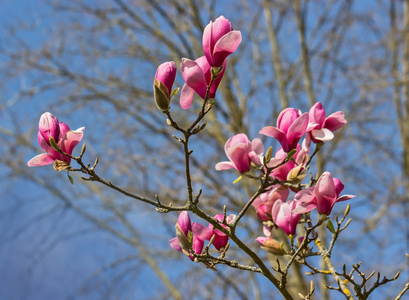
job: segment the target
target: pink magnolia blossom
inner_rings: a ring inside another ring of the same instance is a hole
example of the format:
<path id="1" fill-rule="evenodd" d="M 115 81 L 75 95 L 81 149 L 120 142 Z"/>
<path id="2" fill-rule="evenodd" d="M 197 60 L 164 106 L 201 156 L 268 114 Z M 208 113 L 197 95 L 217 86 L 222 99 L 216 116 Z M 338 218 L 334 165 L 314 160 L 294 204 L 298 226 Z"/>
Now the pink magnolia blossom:
<path id="1" fill-rule="evenodd" d="M 293 235 L 296 233 L 296 229 L 299 219 L 301 215 L 300 213 L 294 213 L 294 210 L 299 203 L 293 200 L 288 202 L 284 202 L 278 199 L 274 204 L 272 210 L 272 215 L 274 223 L 284 231 L 288 235 Z"/>
<path id="2" fill-rule="evenodd" d="M 311 140 L 315 143 L 319 143 L 332 140 L 334 136 L 333 132 L 343 127 L 347 122 L 342 111 L 335 112 L 326 118 L 325 111 L 322 104 L 320 102 L 316 102 L 311 108 L 309 112 L 309 125 L 307 129 L 306 144 L 309 145 Z"/>
<path id="3" fill-rule="evenodd" d="M 172 248 L 189 256 L 192 261 L 194 260 L 194 256 L 189 252 L 191 247 L 195 254 L 201 254 L 204 244 L 204 240 L 209 240 L 213 234 L 213 230 L 198 223 L 191 223 L 190 218 L 187 211 L 182 211 L 179 216 L 175 227 L 176 227 L 177 236 L 169 241 L 169 243 Z"/>
<path id="4" fill-rule="evenodd" d="M 296 148 L 298 142 L 307 130 L 309 118 L 308 117 L 308 112 L 301 115 L 300 111 L 293 108 L 287 108 L 282 111 L 279 116 L 277 120 L 277 127 L 269 126 L 263 128 L 259 133 L 267 136 L 272 137 L 278 141 L 281 145 L 284 151 L 288 152 Z"/>
<path id="5" fill-rule="evenodd" d="M 71 158 L 65 155 L 59 153 L 50 145 L 50 137 L 52 137 L 62 151 L 67 154 L 71 155 L 73 150 L 78 143 L 82 140 L 84 127 L 79 128 L 75 131 L 70 130 L 66 123 L 60 122 L 51 113 L 47 112 L 41 116 L 39 123 L 39 131 L 37 136 L 39 145 L 46 153 L 38 155 L 29 160 L 27 164 L 29 167 L 36 166 L 42 166 L 57 162 L 61 165 L 55 169 L 60 170 L 69 167 Z"/>
<path id="6" fill-rule="evenodd" d="M 169 61 L 169 62 L 162 63 L 158 68 L 156 74 L 155 73 L 155 78 L 163 84 L 167 89 L 167 94 L 170 98 L 170 96 L 172 92 L 172 87 L 175 80 L 177 70 L 174 62 L 173 61 Z"/>
<path id="7" fill-rule="evenodd" d="M 311 187 L 299 192 L 295 195 L 295 199 L 299 204 L 293 212 L 299 214 L 308 212 L 316 208 L 319 214 L 323 214 L 328 215 L 330 214 L 335 203 L 338 202 L 349 200 L 355 197 L 354 195 L 347 195 L 339 196 L 344 188 L 344 186 L 340 180 L 332 177 L 332 175 L 328 172 L 324 172 L 318 180 L 315 186 Z"/>
<path id="8" fill-rule="evenodd" d="M 180 67 L 183 79 L 185 81 L 185 85 L 183 85 L 182 90 L 180 94 L 180 106 L 184 109 L 188 109 L 192 104 L 193 98 L 195 91 L 202 99 L 206 99 L 206 93 L 207 89 L 210 84 L 212 77 L 211 68 L 205 57 L 203 55 L 194 61 L 183 57 Z M 216 91 L 223 77 L 224 72 L 226 68 L 226 61 L 224 61 L 222 65 L 223 65 L 223 69 L 221 72 L 213 82 L 209 90 L 208 98 L 214 98 L 216 95 Z"/>
<path id="9" fill-rule="evenodd" d="M 286 201 L 289 194 L 289 190 L 285 187 L 280 185 L 276 185 L 273 189 L 260 195 L 260 196 L 255 199 L 252 205 L 256 210 L 258 217 L 263 221 L 267 221 L 272 219 L 272 208 L 274 204 L 277 200 L 281 200 L 284 202 Z"/>
<path id="10" fill-rule="evenodd" d="M 242 174 L 250 170 L 250 165 L 253 160 L 256 164 L 260 164 L 260 160 L 259 156 L 263 153 L 264 147 L 260 139 L 256 138 L 250 143 L 250 142 L 246 134 L 242 133 L 236 135 L 232 137 L 226 142 L 225 147 L 225 152 L 229 160 L 229 161 L 220 162 L 215 165 L 216 170 L 226 170 L 234 168 Z"/>
<path id="11" fill-rule="evenodd" d="M 235 51 L 241 42 L 242 38 L 240 31 L 233 31 L 232 27 L 230 23 L 224 16 L 221 16 L 215 20 L 215 22 L 210 21 L 210 23 L 206 26 L 204 30 L 202 44 L 203 42 L 203 49 L 206 58 L 210 66 L 214 67 L 218 67 L 222 66 L 226 58 Z"/>
<path id="12" fill-rule="evenodd" d="M 173 61 L 163 63 L 159 66 L 155 75 L 153 88 L 154 90 L 154 99 L 157 106 L 161 111 L 165 112 L 169 110 L 170 106 L 171 96 L 172 92 L 172 88 L 176 75 L 176 67 Z"/>

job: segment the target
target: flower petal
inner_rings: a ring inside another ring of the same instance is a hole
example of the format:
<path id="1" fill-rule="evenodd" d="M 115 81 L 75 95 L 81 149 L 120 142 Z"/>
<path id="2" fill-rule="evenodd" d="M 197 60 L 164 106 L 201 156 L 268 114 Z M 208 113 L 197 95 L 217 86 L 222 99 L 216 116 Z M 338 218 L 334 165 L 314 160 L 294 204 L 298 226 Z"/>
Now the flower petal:
<path id="1" fill-rule="evenodd" d="M 171 247 L 172 248 L 180 252 L 182 252 L 182 250 L 181 246 L 177 237 L 174 238 L 170 240 L 169 239 L 169 243 Z"/>
<path id="2" fill-rule="evenodd" d="M 235 168 L 235 166 L 232 162 L 228 161 L 224 161 L 226 162 L 220 162 L 216 164 L 215 169 L 219 171 L 222 170 L 228 170 L 234 168 Z"/>
<path id="3" fill-rule="evenodd" d="M 182 87 L 180 99 L 180 105 L 182 109 L 189 109 L 191 106 L 193 99 L 194 94 L 194 90 L 186 84 L 185 83 L 183 87 Z"/>
<path id="4" fill-rule="evenodd" d="M 272 137 L 278 141 L 284 150 L 284 151 L 288 152 L 288 145 L 287 138 L 284 132 L 277 128 L 272 126 L 266 126 L 268 127 L 264 127 L 259 133 L 267 136 Z"/>
<path id="5" fill-rule="evenodd" d="M 345 118 L 344 112 L 340 111 L 339 111 L 330 115 L 325 121 L 323 127 L 328 129 L 333 132 L 339 129 L 344 126 L 347 122 Z"/>
<path id="6" fill-rule="evenodd" d="M 230 31 L 230 32 L 226 34 L 216 42 L 213 52 L 213 66 L 222 66 L 223 63 L 226 58 L 235 51 L 240 44 L 242 39 L 242 36 L 240 31 Z"/>
<path id="7" fill-rule="evenodd" d="M 212 37 L 212 33 L 213 25 L 212 27 L 213 22 L 211 20 L 208 25 L 205 28 L 203 34 L 202 40 L 203 50 L 206 58 L 209 64 L 213 64 L 212 55 L 212 51 L 213 49 L 211 47 Z"/>
<path id="8" fill-rule="evenodd" d="M 296 146 L 300 138 L 303 136 L 307 129 L 309 120 L 308 113 L 304 113 L 292 123 L 288 129 L 286 136 L 287 136 L 289 150 L 283 149 L 287 152 L 291 150 L 296 148 Z"/>
<path id="9" fill-rule="evenodd" d="M 68 131 L 62 139 L 59 144 L 60 147 L 62 151 L 66 153 L 71 155 L 73 150 L 83 138 L 83 131 L 86 127 L 82 127 L 74 131 Z"/>
<path id="10" fill-rule="evenodd" d="M 181 64 L 181 70 L 182 76 L 187 85 L 191 87 L 200 97 L 204 99 L 206 94 L 207 84 L 204 73 L 200 66 L 194 61 L 184 58 L 183 57 Z"/>
<path id="11" fill-rule="evenodd" d="M 317 123 L 318 125 L 318 129 L 322 128 L 325 120 L 325 111 L 323 105 L 322 106 L 321 102 L 316 102 L 311 108 L 309 112 L 309 122 L 312 123 Z"/>
<path id="12" fill-rule="evenodd" d="M 41 166 L 48 165 L 54 162 L 56 158 L 46 153 L 44 153 L 34 157 L 27 162 L 27 165 L 30 167 L 37 166 Z"/>
<path id="13" fill-rule="evenodd" d="M 192 222 L 192 231 L 194 235 L 195 236 L 202 240 L 210 240 L 214 233 L 213 229 L 207 227 L 199 223 Z"/>
<path id="14" fill-rule="evenodd" d="M 334 134 L 329 129 L 323 128 L 322 129 L 314 130 L 313 129 L 311 133 L 314 138 L 315 139 L 319 141 L 329 141 L 333 139 L 334 138 Z"/>
<path id="15" fill-rule="evenodd" d="M 344 195 L 340 197 L 338 198 L 337 198 L 336 202 L 340 202 L 349 200 L 356 197 L 356 195 Z"/>

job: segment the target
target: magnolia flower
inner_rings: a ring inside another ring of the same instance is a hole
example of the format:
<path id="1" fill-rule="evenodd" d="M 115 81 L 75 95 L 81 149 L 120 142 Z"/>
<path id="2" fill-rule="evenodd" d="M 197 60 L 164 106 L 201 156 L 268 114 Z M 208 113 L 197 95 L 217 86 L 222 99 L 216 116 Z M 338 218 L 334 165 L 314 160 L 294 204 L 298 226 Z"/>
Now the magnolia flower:
<path id="1" fill-rule="evenodd" d="M 210 85 L 212 76 L 211 71 L 211 67 L 207 61 L 205 55 L 193 61 L 185 58 L 182 59 L 181 66 L 181 73 L 183 78 L 186 84 L 182 87 L 180 99 L 180 104 L 183 109 L 187 109 L 190 108 L 193 98 L 195 92 L 203 99 L 205 99 L 208 86 Z M 217 88 L 219 84 L 222 79 L 226 66 L 226 60 L 222 64 L 223 68 L 216 78 L 213 82 L 209 90 L 208 98 L 214 98 L 216 93 Z"/>
<path id="2" fill-rule="evenodd" d="M 284 231 L 288 235 L 293 235 L 296 233 L 296 229 L 299 219 L 301 215 L 300 213 L 295 213 L 294 210 L 299 203 L 293 200 L 288 202 L 284 202 L 278 199 L 274 204 L 272 210 L 272 215 L 274 223 Z"/>
<path id="3" fill-rule="evenodd" d="M 204 30 L 202 44 L 203 42 L 203 49 L 206 58 L 210 66 L 214 67 L 218 67 L 222 66 L 226 58 L 235 51 L 241 42 L 242 38 L 240 31 L 233 31 L 232 27 L 230 23 L 224 16 L 221 16 L 215 20 L 215 22 L 210 21 L 210 23 L 206 26 Z"/>
<path id="4" fill-rule="evenodd" d="M 277 184 L 274 188 L 269 191 L 264 193 L 259 196 L 253 201 L 252 205 L 256 210 L 258 217 L 263 221 L 267 221 L 272 219 L 272 208 L 275 202 L 278 200 L 286 201 L 289 194 L 289 190 L 285 187 Z"/>
<path id="5" fill-rule="evenodd" d="M 260 139 L 256 138 L 250 143 L 248 137 L 243 133 L 236 135 L 232 137 L 226 142 L 225 147 L 225 152 L 229 160 L 229 161 L 220 162 L 215 165 L 216 170 L 226 170 L 234 168 L 242 174 L 250 170 L 250 166 L 252 161 L 257 164 L 260 164 L 260 160 L 259 156 L 263 153 L 264 147 Z"/>
<path id="6" fill-rule="evenodd" d="M 155 75 L 154 82 L 154 96 L 155 102 L 159 109 L 166 112 L 169 108 L 170 100 L 172 91 L 172 87 L 176 76 L 176 67 L 173 61 L 163 63 L 159 66 Z"/>
<path id="7" fill-rule="evenodd" d="M 339 196 L 344 188 L 344 186 L 340 180 L 332 177 L 332 175 L 328 172 L 324 172 L 318 180 L 315 186 L 306 189 L 299 192 L 295 195 L 295 199 L 299 204 L 293 212 L 298 214 L 305 213 L 317 208 L 319 214 L 323 214 L 328 215 L 330 214 L 335 203 L 338 202 L 349 200 L 355 197 L 354 195 L 347 195 Z"/>
<path id="8" fill-rule="evenodd" d="M 70 130 L 68 126 L 63 122 L 59 123 L 58 119 L 54 117 L 51 113 L 47 112 L 41 116 L 39 123 L 39 131 L 37 136 L 39 145 L 46 153 L 38 155 L 29 160 L 27 164 L 29 167 L 36 166 L 42 166 L 54 163 L 54 168 L 58 171 L 68 168 L 70 165 L 71 158 L 56 151 L 50 144 L 50 138 L 52 138 L 61 150 L 66 154 L 71 155 L 73 150 L 78 143 L 82 140 L 84 127 L 79 128 L 75 131 Z"/>
<path id="9" fill-rule="evenodd" d="M 170 246 L 174 249 L 187 255 L 193 262 L 194 257 L 190 251 L 191 248 L 195 254 L 201 254 L 204 244 L 204 240 L 210 240 L 213 234 L 213 230 L 198 223 L 191 223 L 190 218 L 187 211 L 182 211 L 179 216 L 177 222 L 175 226 L 177 236 L 169 241 Z"/>
<path id="10" fill-rule="evenodd" d="M 259 133 L 271 137 L 275 138 L 281 145 L 284 151 L 288 152 L 296 148 L 298 142 L 307 130 L 309 118 L 308 117 L 308 112 L 301 115 L 300 111 L 293 108 L 287 108 L 281 112 L 277 120 L 277 127 L 269 126 L 263 128 Z"/>
<path id="11" fill-rule="evenodd" d="M 347 122 L 342 111 L 336 112 L 325 118 L 325 111 L 322 104 L 318 102 L 312 106 L 309 112 L 309 125 L 307 129 L 306 143 L 308 147 L 312 139 L 313 143 L 319 143 L 332 140 L 334 136 L 333 132 L 343 127 Z"/>

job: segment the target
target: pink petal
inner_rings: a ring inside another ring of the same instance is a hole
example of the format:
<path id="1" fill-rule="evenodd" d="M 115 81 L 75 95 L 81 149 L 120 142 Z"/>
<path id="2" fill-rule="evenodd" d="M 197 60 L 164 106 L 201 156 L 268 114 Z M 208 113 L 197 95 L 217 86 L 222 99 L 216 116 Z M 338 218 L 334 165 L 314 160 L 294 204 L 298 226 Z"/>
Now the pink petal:
<path id="1" fill-rule="evenodd" d="M 210 21 L 210 22 L 205 28 L 203 34 L 202 42 L 203 48 L 204 53 L 207 60 L 209 64 L 213 64 L 212 55 L 212 50 L 213 50 L 211 46 L 212 36 L 212 21 Z"/>
<path id="2" fill-rule="evenodd" d="M 40 117 L 39 126 L 39 131 L 44 138 L 44 139 L 48 141 L 50 137 L 54 137 L 53 138 L 57 143 L 60 135 L 60 128 L 59 124 L 58 119 L 54 117 L 51 113 L 47 112 Z"/>
<path id="3" fill-rule="evenodd" d="M 182 108 L 183 109 L 189 109 L 191 106 L 193 99 L 194 94 L 194 90 L 186 84 L 182 87 L 180 99 L 180 105 Z"/>
<path id="4" fill-rule="evenodd" d="M 287 138 L 284 132 L 277 128 L 270 126 L 266 126 L 268 127 L 264 127 L 259 133 L 267 136 L 272 137 L 278 141 L 280 143 L 284 150 L 285 152 L 287 148 L 288 150 L 288 145 Z"/>
<path id="5" fill-rule="evenodd" d="M 213 244 L 216 249 L 220 251 L 225 248 L 228 242 L 229 238 L 227 235 L 223 234 L 224 235 L 216 235 L 213 241 Z"/>
<path id="6" fill-rule="evenodd" d="M 207 85 L 204 73 L 198 64 L 194 61 L 184 58 L 183 57 L 181 64 L 181 70 L 182 76 L 187 85 L 191 87 L 200 97 L 204 99 L 206 94 Z"/>
<path id="7" fill-rule="evenodd" d="M 41 134 L 39 131 L 38 134 L 37 139 L 38 137 L 38 142 L 42 150 L 51 155 L 55 158 L 61 160 L 62 156 L 62 155 L 57 152 L 49 143 L 49 140 L 45 140 L 45 139 Z M 58 142 L 57 140 L 56 142 Z"/>
<path id="8" fill-rule="evenodd" d="M 220 17 L 216 19 L 214 23 L 212 25 L 212 39 L 213 45 L 225 35 L 231 31 L 232 31 L 232 27 L 230 22 L 223 16 L 220 16 Z"/>
<path id="9" fill-rule="evenodd" d="M 321 198 L 325 196 L 334 199 L 334 202 L 337 196 L 335 191 L 335 187 L 332 175 L 328 172 L 324 172 L 320 177 L 315 187 L 315 192 L 317 200 L 318 206 Z"/>
<path id="10" fill-rule="evenodd" d="M 273 219 L 275 223 L 276 221 L 274 220 L 277 220 L 278 216 L 279 215 L 281 206 L 285 203 L 284 202 L 280 200 L 276 200 L 278 201 L 274 202 L 271 213 Z"/>
<path id="11" fill-rule="evenodd" d="M 214 47 L 213 54 L 213 66 L 222 66 L 223 63 L 226 58 L 235 51 L 240 44 L 242 39 L 241 32 L 239 31 L 231 31 L 223 36 L 222 38 L 217 41 Z"/>
<path id="12" fill-rule="evenodd" d="M 203 240 L 197 237 L 198 236 L 193 236 L 192 246 L 193 252 L 197 254 L 201 254 L 204 244 Z M 192 256 L 191 259 L 193 260 Z"/>
<path id="13" fill-rule="evenodd" d="M 257 237 L 256 240 L 258 242 L 262 245 L 264 245 L 264 241 L 271 239 L 267 237 Z"/>
<path id="14" fill-rule="evenodd" d="M 236 169 L 242 174 L 250 170 L 250 159 L 248 153 L 248 145 L 246 144 L 241 144 L 243 143 L 232 146 L 228 149 L 228 153 L 226 153 L 229 158 L 233 163 L 234 164 Z"/>
<path id="15" fill-rule="evenodd" d="M 44 153 L 39 155 L 38 155 L 29 160 L 27 164 L 30 167 L 37 166 L 41 166 L 48 165 L 54 162 L 56 158 L 46 153 Z"/>
<path id="16" fill-rule="evenodd" d="M 207 85 L 210 84 L 211 78 L 211 67 L 205 56 L 198 57 L 195 61 L 199 66 L 202 70 L 205 77 L 206 83 Z"/>
<path id="17" fill-rule="evenodd" d="M 336 202 L 341 202 L 349 200 L 356 197 L 355 195 L 344 195 L 340 197 L 339 197 Z"/>
<path id="18" fill-rule="evenodd" d="M 315 197 L 315 186 L 313 186 L 308 188 L 307 188 L 299 192 L 294 196 L 295 200 L 298 200 L 304 202 L 309 202 L 314 201 Z"/>
<path id="19" fill-rule="evenodd" d="M 249 157 L 251 161 L 258 165 L 262 165 L 261 159 L 259 154 L 258 156 L 254 151 L 253 153 L 253 151 L 249 153 Z"/>
<path id="20" fill-rule="evenodd" d="M 335 198 L 328 196 L 324 195 L 319 198 L 317 196 L 317 210 L 319 214 L 323 214 L 328 215 L 331 213 L 333 205 L 335 204 L 336 200 Z"/>
<path id="21" fill-rule="evenodd" d="M 171 247 L 172 248 L 180 252 L 182 252 L 182 250 L 181 246 L 177 237 L 174 238 L 170 240 L 169 239 L 169 243 Z"/>
<path id="22" fill-rule="evenodd" d="M 256 138 L 251 142 L 251 150 L 255 152 L 255 154 L 259 155 L 263 153 L 264 151 L 264 146 L 261 140 L 262 139 Z"/>
<path id="23" fill-rule="evenodd" d="M 339 111 L 330 115 L 325 121 L 323 127 L 328 129 L 333 132 L 339 129 L 344 126 L 347 122 L 344 115 L 344 112 L 340 111 Z"/>
<path id="24" fill-rule="evenodd" d="M 311 108 L 309 112 L 309 122 L 311 123 L 315 123 L 319 124 L 318 129 L 322 128 L 323 125 L 325 120 L 325 111 L 321 102 L 316 102 Z"/>
<path id="25" fill-rule="evenodd" d="M 315 139 L 319 141 L 323 141 L 323 142 L 332 140 L 334 138 L 334 134 L 329 130 L 325 128 L 321 128 L 323 129 L 314 130 L 313 129 L 311 133 L 314 138 Z"/>
<path id="26" fill-rule="evenodd" d="M 165 85 L 168 91 L 168 95 L 169 97 L 172 91 L 172 87 L 176 76 L 176 72 L 177 70 L 174 62 L 173 61 L 169 61 L 169 62 L 162 63 L 158 68 L 155 77 L 157 79 Z"/>
<path id="27" fill-rule="evenodd" d="M 288 144 L 289 149 L 283 149 L 287 152 L 291 150 L 296 148 L 296 145 L 301 137 L 303 136 L 307 129 L 309 120 L 308 113 L 304 113 L 292 123 L 287 132 L 287 136 Z"/>
<path id="28" fill-rule="evenodd" d="M 74 131 L 68 131 L 62 139 L 59 144 L 60 147 L 62 151 L 66 153 L 71 155 L 73 150 L 83 138 L 83 131 L 86 127 L 82 127 Z"/>
<path id="29" fill-rule="evenodd" d="M 235 166 L 232 162 L 228 161 L 224 161 L 226 162 L 220 162 L 216 164 L 215 169 L 219 171 L 222 170 L 228 170 L 234 168 L 235 168 Z"/>
<path id="30" fill-rule="evenodd" d="M 287 108 L 280 112 L 280 113 L 277 119 L 277 128 L 281 130 L 285 133 L 287 134 L 287 132 L 292 123 L 300 116 L 300 111 L 296 109 L 292 108 Z"/>
<path id="31" fill-rule="evenodd" d="M 306 203 L 301 203 L 297 205 L 297 207 L 291 212 L 294 214 L 301 214 L 306 213 L 311 211 L 317 207 L 316 203 L 310 202 L 304 202 Z"/>
<path id="32" fill-rule="evenodd" d="M 177 225 L 178 224 L 185 235 L 187 238 L 189 230 L 190 231 L 192 231 L 191 221 L 189 215 L 187 211 L 182 211 L 179 216 L 177 221 Z"/>
<path id="33" fill-rule="evenodd" d="M 199 223 L 192 222 L 192 230 L 193 234 L 202 240 L 210 240 L 214 233 L 213 229 L 207 227 Z"/>
<path id="34" fill-rule="evenodd" d="M 341 181 L 337 178 L 333 178 L 333 180 L 335 191 L 337 198 L 340 195 L 344 188 L 344 186 Z"/>
<path id="35" fill-rule="evenodd" d="M 70 129 L 65 123 L 61 122 L 60 123 L 59 125 L 60 129 L 60 138 L 63 138 L 65 135 Z M 57 144 L 59 141 L 56 140 Z"/>

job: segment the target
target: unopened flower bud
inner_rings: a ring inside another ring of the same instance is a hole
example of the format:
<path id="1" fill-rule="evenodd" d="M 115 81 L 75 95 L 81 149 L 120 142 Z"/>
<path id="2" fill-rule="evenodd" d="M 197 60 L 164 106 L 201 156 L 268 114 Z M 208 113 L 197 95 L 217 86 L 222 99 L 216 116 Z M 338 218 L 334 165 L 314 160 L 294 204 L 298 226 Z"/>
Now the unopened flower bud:
<path id="1" fill-rule="evenodd" d="M 155 102 L 157 106 L 161 111 L 165 112 L 169 110 L 171 96 L 172 88 L 176 75 L 176 67 L 173 61 L 169 62 L 165 62 L 159 66 L 155 75 L 154 83 L 153 87 L 154 91 L 154 96 Z"/>
<path id="2" fill-rule="evenodd" d="M 276 240 L 268 237 L 259 237 L 255 240 L 261 244 L 261 248 L 266 251 L 272 254 L 277 255 L 283 255 L 285 252 L 282 248 L 279 241 Z"/>
<path id="3" fill-rule="evenodd" d="M 306 169 L 304 166 L 300 165 L 291 170 L 288 174 L 287 177 L 287 181 L 292 184 L 298 184 L 302 182 L 306 176 Z"/>

